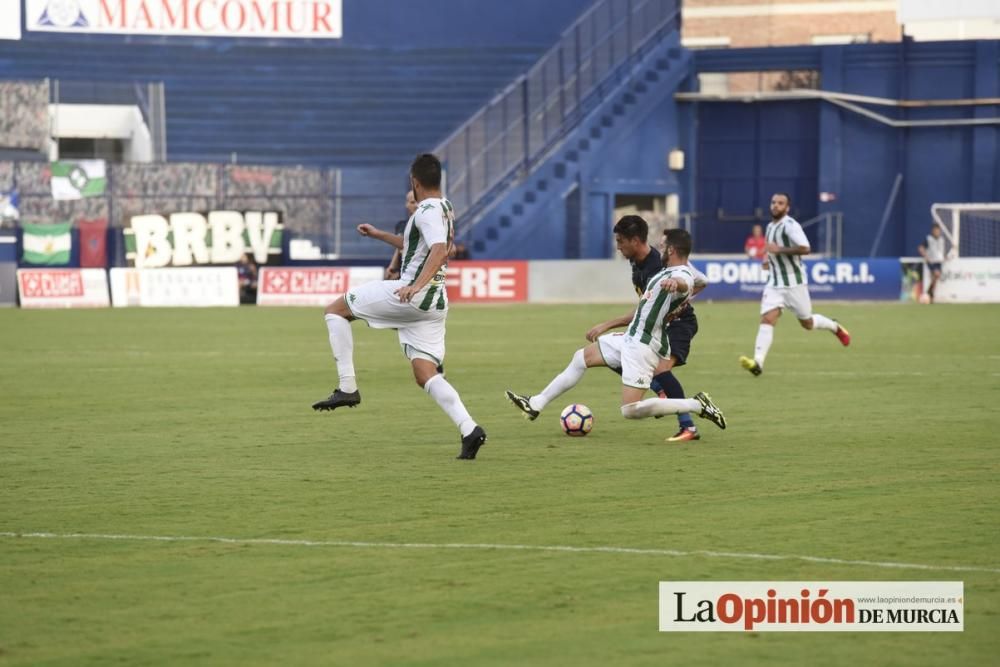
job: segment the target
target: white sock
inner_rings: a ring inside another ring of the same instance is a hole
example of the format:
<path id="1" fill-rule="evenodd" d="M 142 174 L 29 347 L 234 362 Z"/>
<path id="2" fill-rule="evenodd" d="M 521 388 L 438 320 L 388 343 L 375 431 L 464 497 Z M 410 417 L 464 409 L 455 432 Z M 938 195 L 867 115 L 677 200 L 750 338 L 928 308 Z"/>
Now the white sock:
<path id="1" fill-rule="evenodd" d="M 628 419 L 640 419 L 660 415 L 687 413 L 699 414 L 702 408 L 700 403 L 695 399 L 673 399 L 651 398 L 622 406 L 621 410 L 624 417 Z"/>
<path id="2" fill-rule="evenodd" d="M 584 358 L 584 353 L 582 349 L 576 351 L 570 363 L 563 372 L 556 376 L 540 394 L 533 396 L 529 400 L 529 405 L 534 410 L 541 411 L 553 400 L 576 385 L 582 378 L 587 368 Z"/>
<path id="3" fill-rule="evenodd" d="M 830 330 L 828 331 L 836 332 L 838 328 L 837 323 L 830 319 L 822 315 L 814 313 L 812 317 L 813 323 L 815 329 Z"/>
<path id="4" fill-rule="evenodd" d="M 774 326 L 762 323 L 760 325 L 755 345 L 754 359 L 760 367 L 763 367 L 768 352 L 773 340 Z"/>
<path id="5" fill-rule="evenodd" d="M 350 322 L 341 316 L 333 314 L 326 314 L 325 319 L 329 334 L 330 344 L 336 364 L 339 377 L 339 389 L 343 392 L 349 393 L 357 391 L 357 386 L 353 361 L 353 339 Z"/>
<path id="6" fill-rule="evenodd" d="M 424 385 L 424 389 L 446 413 L 458 427 L 463 437 L 469 435 L 477 425 L 468 412 L 461 400 L 460 396 L 454 388 L 442 375 L 438 374 L 429 379 Z"/>

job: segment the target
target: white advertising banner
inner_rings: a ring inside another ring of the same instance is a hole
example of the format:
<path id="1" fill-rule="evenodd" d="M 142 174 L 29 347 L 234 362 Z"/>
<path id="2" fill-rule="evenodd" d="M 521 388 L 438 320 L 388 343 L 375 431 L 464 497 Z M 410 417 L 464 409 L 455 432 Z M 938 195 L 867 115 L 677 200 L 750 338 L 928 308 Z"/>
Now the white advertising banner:
<path id="1" fill-rule="evenodd" d="M 110 306 L 107 277 L 105 269 L 18 269 L 17 279 L 20 304 L 22 308 L 83 308 L 106 307 Z"/>
<path id="2" fill-rule="evenodd" d="M 239 292 L 237 272 L 235 267 L 194 267 L 188 268 L 133 269 L 129 268 L 112 268 L 110 274 L 112 306 L 117 307 L 139 306 L 146 307 L 200 307 L 239 306 Z"/>
<path id="3" fill-rule="evenodd" d="M 172 35 L 202 37 L 243 37 L 337 39 L 342 37 L 342 0 L 25 0 L 26 29 L 30 31 L 66 32 L 83 34 L 108 33 L 143 35 Z M 0 4 L 20 4 L 4 0 Z"/>
<path id="4" fill-rule="evenodd" d="M 307 306 L 324 307 L 351 288 L 365 283 L 383 279 L 383 269 L 380 267 L 261 267 L 258 279 L 257 305 L 266 306 Z"/>
<path id="5" fill-rule="evenodd" d="M 942 275 L 935 292 L 935 301 L 939 303 L 1000 303 L 1000 258 L 960 258 L 945 262 L 942 271 Z"/>
<path id="6" fill-rule="evenodd" d="M 17 40 L 21 39 L 21 3 L 17 0 L 2 0 L 0 3 L 0 39 Z"/>

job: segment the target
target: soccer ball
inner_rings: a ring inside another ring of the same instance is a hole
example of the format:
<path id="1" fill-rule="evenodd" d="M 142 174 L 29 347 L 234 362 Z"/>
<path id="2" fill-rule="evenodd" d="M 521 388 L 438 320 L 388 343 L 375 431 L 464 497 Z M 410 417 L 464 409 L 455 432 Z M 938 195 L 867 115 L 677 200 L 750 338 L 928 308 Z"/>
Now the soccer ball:
<path id="1" fill-rule="evenodd" d="M 924 293 L 919 296 L 918 300 L 920 304 L 930 304 L 931 302 L 930 296 L 926 293 Z"/>
<path id="2" fill-rule="evenodd" d="M 563 430 L 567 435 L 577 437 L 586 436 L 591 430 L 593 425 L 594 419 L 592 412 L 587 406 L 580 404 L 572 404 L 563 409 L 560 416 L 560 423 Z"/>

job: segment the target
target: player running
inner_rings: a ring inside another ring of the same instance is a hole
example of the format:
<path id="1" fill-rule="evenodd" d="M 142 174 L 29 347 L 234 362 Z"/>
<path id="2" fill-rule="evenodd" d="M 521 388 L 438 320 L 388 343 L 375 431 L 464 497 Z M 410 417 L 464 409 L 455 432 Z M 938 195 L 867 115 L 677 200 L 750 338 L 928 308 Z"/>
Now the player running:
<path id="1" fill-rule="evenodd" d="M 350 322 L 361 318 L 373 329 L 397 329 L 402 351 L 411 364 L 415 380 L 448 415 L 461 431 L 461 450 L 458 459 L 474 459 L 487 438 L 485 431 L 470 416 L 457 392 L 439 371 L 445 355 L 445 326 L 448 308 L 445 280 L 447 258 L 454 236 L 454 207 L 441 193 L 441 163 L 433 154 L 421 154 L 411 164 L 410 177 L 413 192 L 418 204 L 416 212 L 408 220 L 402 236 L 388 233 L 366 224 L 359 225 L 358 233 L 380 240 L 402 250 L 401 279 L 371 282 L 350 290 L 326 308 L 325 319 L 339 377 L 339 387 L 327 398 L 313 404 L 313 409 L 320 411 L 360 405 L 361 397 L 357 385 L 353 360 L 353 340 Z"/>
<path id="2" fill-rule="evenodd" d="M 696 280 L 687 264 L 691 248 L 691 237 L 686 231 L 675 229 L 667 232 L 662 269 L 650 281 L 625 333 L 601 335 L 597 341 L 577 351 L 569 365 L 541 393 L 528 397 L 507 390 L 506 397 L 531 420 L 535 420 L 550 402 L 576 385 L 589 367 L 604 366 L 622 370 L 622 396 L 621 413 L 627 420 L 685 412 L 694 412 L 725 430 L 727 423 L 722 412 L 706 393 L 698 393 L 692 399 L 654 398 L 642 400 L 660 363 L 670 356 L 669 317 L 685 304 Z"/>
<path id="3" fill-rule="evenodd" d="M 771 197 L 770 210 L 772 218 L 765 231 L 766 245 L 765 269 L 769 271 L 769 276 L 762 295 L 760 324 L 753 358 L 741 356 L 739 360 L 742 367 L 755 376 L 761 375 L 766 357 L 773 341 L 774 327 L 784 308 L 792 309 L 804 330 L 822 329 L 834 333 L 844 347 L 849 346 L 851 339 L 849 332 L 835 321 L 822 315 L 813 313 L 807 283 L 806 271 L 801 258 L 810 252 L 810 244 L 800 224 L 788 214 L 790 207 L 790 196 L 785 193 L 776 193 Z"/>

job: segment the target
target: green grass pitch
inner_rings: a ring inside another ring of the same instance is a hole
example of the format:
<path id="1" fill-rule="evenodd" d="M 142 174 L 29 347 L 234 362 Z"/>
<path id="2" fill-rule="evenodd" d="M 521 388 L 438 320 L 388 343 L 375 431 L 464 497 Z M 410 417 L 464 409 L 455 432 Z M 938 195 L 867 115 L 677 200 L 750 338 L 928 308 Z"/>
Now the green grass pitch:
<path id="1" fill-rule="evenodd" d="M 805 332 L 787 315 L 779 324 L 764 376 L 752 378 L 736 361 L 751 351 L 757 328 L 757 304 L 704 304 L 690 364 L 677 373 L 689 395 L 706 390 L 727 413 L 728 431 L 701 421 L 702 441 L 670 446 L 662 440 L 677 429 L 673 418 L 626 423 L 619 415 L 619 378 L 597 368 L 535 422 L 527 422 L 503 399 L 503 391 L 536 392 L 566 364 L 592 324 L 622 313 L 623 306 L 454 307 L 449 318 L 446 372 L 490 437 L 476 462 L 455 461 L 460 439 L 451 422 L 414 383 L 393 334 L 354 324 L 356 362 L 364 404 L 357 409 L 315 414 L 309 405 L 334 389 L 336 375 L 319 309 L 0 311 L 0 665 L 535 665 L 845 665 L 990 665 L 1000 654 L 1000 307 L 817 304 L 818 311 L 842 321 L 855 337 L 848 350 L 827 332 Z M 658 633 L 658 581 L 673 580 L 963 580 L 966 597 L 965 633 Z M 211 537 L 371 543 L 354 546 L 19 537 L 9 534 L 33 533 Z M 584 402 L 596 413 L 594 432 L 585 439 L 569 439 L 558 430 L 558 411 L 569 402 Z M 456 544 L 640 548 L 679 551 L 687 555 L 441 547 Z M 739 553 L 979 568 L 968 571 L 906 569 L 792 559 L 760 560 Z"/>

